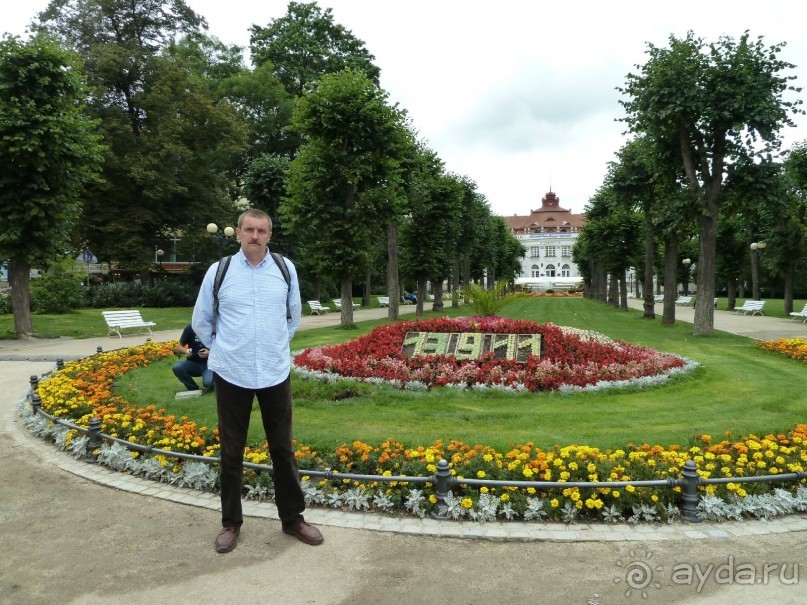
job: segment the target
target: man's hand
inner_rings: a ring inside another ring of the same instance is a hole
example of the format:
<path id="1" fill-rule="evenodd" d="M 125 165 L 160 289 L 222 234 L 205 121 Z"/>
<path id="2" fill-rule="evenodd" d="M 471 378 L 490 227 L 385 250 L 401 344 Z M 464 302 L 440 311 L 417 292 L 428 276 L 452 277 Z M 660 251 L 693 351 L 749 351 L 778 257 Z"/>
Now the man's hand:
<path id="1" fill-rule="evenodd" d="M 209 355 L 209 349 L 205 348 L 203 348 L 199 350 L 198 356 L 202 359 L 207 359 Z"/>

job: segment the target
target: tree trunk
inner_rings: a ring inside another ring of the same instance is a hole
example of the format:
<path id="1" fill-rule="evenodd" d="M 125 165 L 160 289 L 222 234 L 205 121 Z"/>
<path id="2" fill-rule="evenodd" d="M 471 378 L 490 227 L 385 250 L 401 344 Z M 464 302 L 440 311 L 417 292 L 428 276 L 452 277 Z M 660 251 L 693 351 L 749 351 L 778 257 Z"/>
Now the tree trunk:
<path id="1" fill-rule="evenodd" d="M 365 281 L 364 292 L 362 303 L 363 307 L 369 307 L 371 302 L 370 300 L 371 296 L 371 270 L 368 266 L 366 273 Z"/>
<path id="2" fill-rule="evenodd" d="M 652 231 L 652 221 L 648 213 L 645 214 L 645 255 L 644 277 L 643 290 L 644 294 L 643 299 L 643 318 L 655 319 L 655 305 L 653 291 L 653 284 L 655 264 L 655 250 Z"/>
<path id="3" fill-rule="evenodd" d="M 443 281 L 439 280 L 434 283 L 433 287 L 434 293 L 434 301 L 433 305 L 432 310 L 436 312 L 442 312 L 444 308 L 443 297 Z"/>
<path id="4" fill-rule="evenodd" d="M 423 306 L 426 295 L 427 289 L 427 282 L 426 278 L 419 278 L 417 282 L 417 292 L 416 296 L 417 300 L 416 307 L 416 317 L 421 317 L 423 314 Z"/>
<path id="5" fill-rule="evenodd" d="M 700 218 L 699 250 L 698 259 L 697 286 L 693 335 L 710 335 L 714 333 L 714 301 L 716 266 L 716 249 L 717 235 L 716 231 L 719 206 L 715 201 L 707 200 L 707 210 Z"/>
<path id="6" fill-rule="evenodd" d="M 342 308 L 341 311 L 341 327 L 349 327 L 354 325 L 353 317 L 352 284 L 352 276 L 345 276 L 340 281 L 340 295 Z"/>
<path id="7" fill-rule="evenodd" d="M 398 259 L 397 228 L 394 223 L 387 224 L 387 273 L 386 280 L 387 294 L 389 298 L 388 319 L 393 322 L 398 320 L 399 316 L 399 307 L 401 300 L 401 296 L 398 282 L 399 278 Z"/>
<path id="8" fill-rule="evenodd" d="M 621 310 L 626 311 L 628 310 L 628 298 L 627 281 L 626 276 L 627 270 L 623 268 L 619 274 L 619 288 L 620 292 L 619 301 L 619 306 Z"/>
<path id="9" fill-rule="evenodd" d="M 11 292 L 14 324 L 16 335 L 26 337 L 30 336 L 33 332 L 30 305 L 30 265 L 27 259 L 22 257 L 12 257 L 9 262 L 8 276 Z"/>
<path id="10" fill-rule="evenodd" d="M 737 295 L 737 278 L 731 278 L 728 280 L 727 291 L 727 306 L 728 310 L 732 310 L 735 308 Z"/>
<path id="11" fill-rule="evenodd" d="M 784 299 L 784 313 L 785 317 L 790 317 L 789 313 L 793 312 L 794 285 L 796 270 L 796 260 L 788 259 L 784 277 L 784 291 L 783 295 Z"/>
<path id="12" fill-rule="evenodd" d="M 609 305 L 615 308 L 619 308 L 619 294 L 618 289 L 619 279 L 616 272 L 610 272 L 610 278 L 608 284 L 608 296 L 607 301 Z"/>
<path id="13" fill-rule="evenodd" d="M 458 293 L 460 289 L 460 270 L 461 262 L 459 258 L 453 263 L 452 278 L 452 307 L 455 308 L 459 306 L 459 296 L 455 294 Z"/>
<path id="14" fill-rule="evenodd" d="M 671 325 L 675 323 L 675 310 L 677 271 L 678 243 L 673 236 L 668 236 L 665 242 L 664 275 L 664 296 L 662 320 L 662 324 Z"/>
<path id="15" fill-rule="evenodd" d="M 314 282 L 315 289 L 314 296 L 316 300 L 321 301 L 321 278 L 318 276 L 316 276 Z"/>

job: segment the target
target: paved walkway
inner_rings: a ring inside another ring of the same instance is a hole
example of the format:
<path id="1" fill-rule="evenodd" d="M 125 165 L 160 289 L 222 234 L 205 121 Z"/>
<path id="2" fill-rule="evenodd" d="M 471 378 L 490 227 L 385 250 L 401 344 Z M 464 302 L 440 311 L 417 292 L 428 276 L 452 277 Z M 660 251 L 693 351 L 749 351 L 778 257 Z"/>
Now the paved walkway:
<path id="1" fill-rule="evenodd" d="M 74 460 L 21 428 L 15 409 L 26 394 L 29 376 L 51 370 L 55 359 L 82 358 L 101 348 L 144 343 L 145 336 L 127 336 L 123 338 L 61 339 L 46 341 L 0 341 L 0 456 L 0 485 L 6 486 L 30 475 L 37 484 L 16 488 L 14 501 L 4 488 L 0 503 L 0 546 L 7 562 L 0 562 L 0 603 L 54 602 L 97 603 L 117 602 L 150 603 L 156 598 L 178 602 L 212 602 L 215 595 L 228 600 L 255 597 L 247 578 L 291 603 L 404 603 L 430 601 L 444 603 L 608 603 L 597 595 L 625 596 L 628 568 L 655 554 L 657 574 L 677 561 L 725 563 L 728 556 L 744 557 L 752 564 L 775 560 L 805 565 L 807 516 L 793 515 L 767 522 L 638 525 L 445 522 L 313 508 L 306 512 L 308 520 L 323 527 L 327 544 L 316 549 L 295 550 L 302 559 L 277 555 L 268 563 L 264 543 L 284 552 L 290 545 L 282 535 L 252 524 L 252 542 L 246 530 L 238 549 L 214 575 L 185 560 L 195 570 L 188 579 L 179 568 L 155 576 L 154 587 L 131 585 L 109 587 L 101 577 L 71 591 L 49 585 L 41 599 L 20 583 L 19 569 L 28 565 L 37 579 L 42 568 L 48 569 L 48 542 L 67 530 L 65 524 L 81 523 L 82 513 L 73 511 L 67 519 L 59 519 L 59 510 L 91 495 L 100 506 L 82 509 L 93 524 L 85 548 L 71 554 L 72 560 L 87 560 L 93 575 L 100 566 L 110 574 L 103 549 L 120 554 L 120 549 L 135 548 L 143 538 L 162 544 L 191 535 L 200 541 L 205 565 L 221 566 L 222 556 L 210 555 L 219 505 L 217 496 L 140 479 Z M 716 312 L 715 328 L 754 337 L 807 336 L 807 326 L 776 318 L 739 316 L 725 312 Z M 696 593 L 693 586 L 673 586 L 667 581 L 663 598 L 649 601 L 660 603 L 703 602 L 702 595 L 713 593 L 712 603 L 756 603 L 763 593 L 752 588 L 711 582 Z M 783 604 L 804 602 L 792 587 L 780 582 L 765 594 Z M 278 519 L 272 503 L 244 503 L 247 517 Z M 338 314 L 305 317 L 301 330 L 338 322 Z M 13 530 L 23 519 L 38 514 L 37 524 L 16 541 Z M 385 316 L 386 310 L 357 310 L 355 321 Z M 128 565 L 150 575 L 160 566 L 133 560 Z M 442 538 L 488 538 L 458 547 Z M 155 332 L 154 340 L 176 340 L 180 331 Z M 557 585 L 541 584 L 537 579 L 546 573 L 557 573 Z M 57 578 L 69 574 L 74 561 L 50 572 Z M 507 551 L 500 545 L 515 541 L 523 546 L 517 551 Z M 277 583 L 251 574 L 262 567 Z M 191 505 L 201 516 L 194 516 L 176 505 Z M 25 548 L 35 550 L 43 560 L 32 561 Z M 685 322 L 691 310 L 680 309 L 677 316 Z M 357 569 L 370 574 L 365 581 L 353 575 Z M 396 599 L 387 587 L 404 590 Z M 163 551 L 150 549 L 148 557 L 159 557 Z M 343 558 L 353 562 L 346 568 L 338 563 Z M 104 513 L 122 506 L 127 512 Z M 124 574 L 140 583 L 147 578 Z M 416 543 L 402 542 L 407 536 L 418 539 Z M 15 601 L 15 589 L 26 598 Z M 640 589 L 657 590 L 651 582 Z M 638 596 L 640 585 L 634 583 L 634 597 Z M 66 482 L 62 470 L 74 476 Z M 373 578 L 384 578 L 380 587 Z M 13 547 L 29 545 L 18 552 Z"/>

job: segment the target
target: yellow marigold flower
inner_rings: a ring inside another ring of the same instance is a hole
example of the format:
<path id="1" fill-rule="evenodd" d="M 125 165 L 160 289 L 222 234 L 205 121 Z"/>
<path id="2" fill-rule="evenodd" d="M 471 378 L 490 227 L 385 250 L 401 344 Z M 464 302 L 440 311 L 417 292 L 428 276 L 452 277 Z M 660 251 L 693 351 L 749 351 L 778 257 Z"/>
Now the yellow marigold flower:
<path id="1" fill-rule="evenodd" d="M 578 499 L 578 500 L 575 501 L 575 505 L 577 509 L 582 509 L 583 505 L 583 501 Z"/>
<path id="2" fill-rule="evenodd" d="M 569 463 L 568 468 L 574 471 L 574 470 L 578 470 L 578 468 L 579 468 L 577 463 L 573 461 L 574 462 Z"/>
<path id="3" fill-rule="evenodd" d="M 534 474 L 531 468 L 527 467 L 526 467 L 522 470 L 522 474 L 527 478 L 532 478 Z"/>
<path id="4" fill-rule="evenodd" d="M 485 471 L 481 470 L 476 473 L 476 474 L 478 478 L 484 478 L 486 475 Z"/>
<path id="5" fill-rule="evenodd" d="M 551 500 L 550 504 L 552 508 L 556 508 L 559 506 L 559 502 L 557 498 Z"/>
<path id="6" fill-rule="evenodd" d="M 651 499 L 654 503 L 658 502 L 659 497 L 655 494 L 654 493 L 651 497 Z"/>
<path id="7" fill-rule="evenodd" d="M 493 456 L 492 455 L 488 453 L 483 456 L 483 460 L 486 462 L 490 462 L 493 460 Z"/>
<path id="8" fill-rule="evenodd" d="M 501 501 L 504 502 L 509 501 L 509 494 L 507 493 L 503 493 L 500 498 Z"/>
<path id="9" fill-rule="evenodd" d="M 528 487 L 527 489 L 527 493 L 531 495 L 534 495 L 536 492 L 535 488 L 531 487 Z"/>
<path id="10" fill-rule="evenodd" d="M 575 502 L 577 502 L 580 500 L 580 496 L 579 492 L 575 491 L 571 494 L 570 498 Z"/>
<path id="11" fill-rule="evenodd" d="M 429 500 L 432 504 L 436 504 L 437 502 L 437 497 L 433 494 L 429 496 Z"/>
<path id="12" fill-rule="evenodd" d="M 464 498 L 461 502 L 461 506 L 465 509 L 469 509 L 473 506 L 473 502 L 471 498 Z"/>
<path id="13" fill-rule="evenodd" d="M 485 493 L 486 494 L 489 492 L 489 488 L 485 486 L 483 486 L 480 490 L 481 493 Z"/>
<path id="14" fill-rule="evenodd" d="M 436 471 L 436 465 L 432 464 L 428 464 L 426 467 L 427 471 L 431 473 L 437 472 Z"/>
<path id="15" fill-rule="evenodd" d="M 635 487 L 632 485 L 627 485 L 625 489 L 630 493 L 636 492 L 635 491 Z"/>

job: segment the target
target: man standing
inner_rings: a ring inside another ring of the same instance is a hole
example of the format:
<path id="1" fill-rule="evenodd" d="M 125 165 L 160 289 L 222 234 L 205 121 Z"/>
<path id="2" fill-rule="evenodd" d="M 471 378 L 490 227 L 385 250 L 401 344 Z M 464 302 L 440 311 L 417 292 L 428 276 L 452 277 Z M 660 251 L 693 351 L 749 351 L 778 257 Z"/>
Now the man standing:
<path id="1" fill-rule="evenodd" d="M 213 384 L 213 373 L 207 367 L 208 350 L 196 335 L 191 325 L 189 323 L 184 329 L 174 350 L 178 354 L 187 356 L 185 360 L 179 361 L 172 366 L 172 370 L 175 375 L 183 384 L 188 392 L 200 389 L 193 377 L 201 377 L 204 391 L 210 390 Z"/>
<path id="2" fill-rule="evenodd" d="M 295 266 L 284 258 L 290 279 L 288 285 L 281 269 L 269 253 L 267 245 L 271 237 L 271 219 L 264 211 L 253 209 L 240 214 L 236 231 L 241 250 L 233 256 L 218 292 L 218 314 L 213 335 L 214 284 L 219 264 L 212 265 L 206 274 L 193 311 L 192 326 L 201 340 L 210 350 L 208 365 L 213 372 L 219 422 L 222 529 L 215 541 L 216 552 L 229 552 L 236 547 L 243 519 L 241 501 L 243 481 L 243 458 L 253 399 L 257 397 L 272 462 L 275 499 L 283 531 L 308 544 L 317 545 L 323 542 L 322 533 L 303 519 L 305 503 L 292 441 L 292 404 L 290 382 L 291 357 L 289 343 L 300 323 L 302 307 Z"/>

